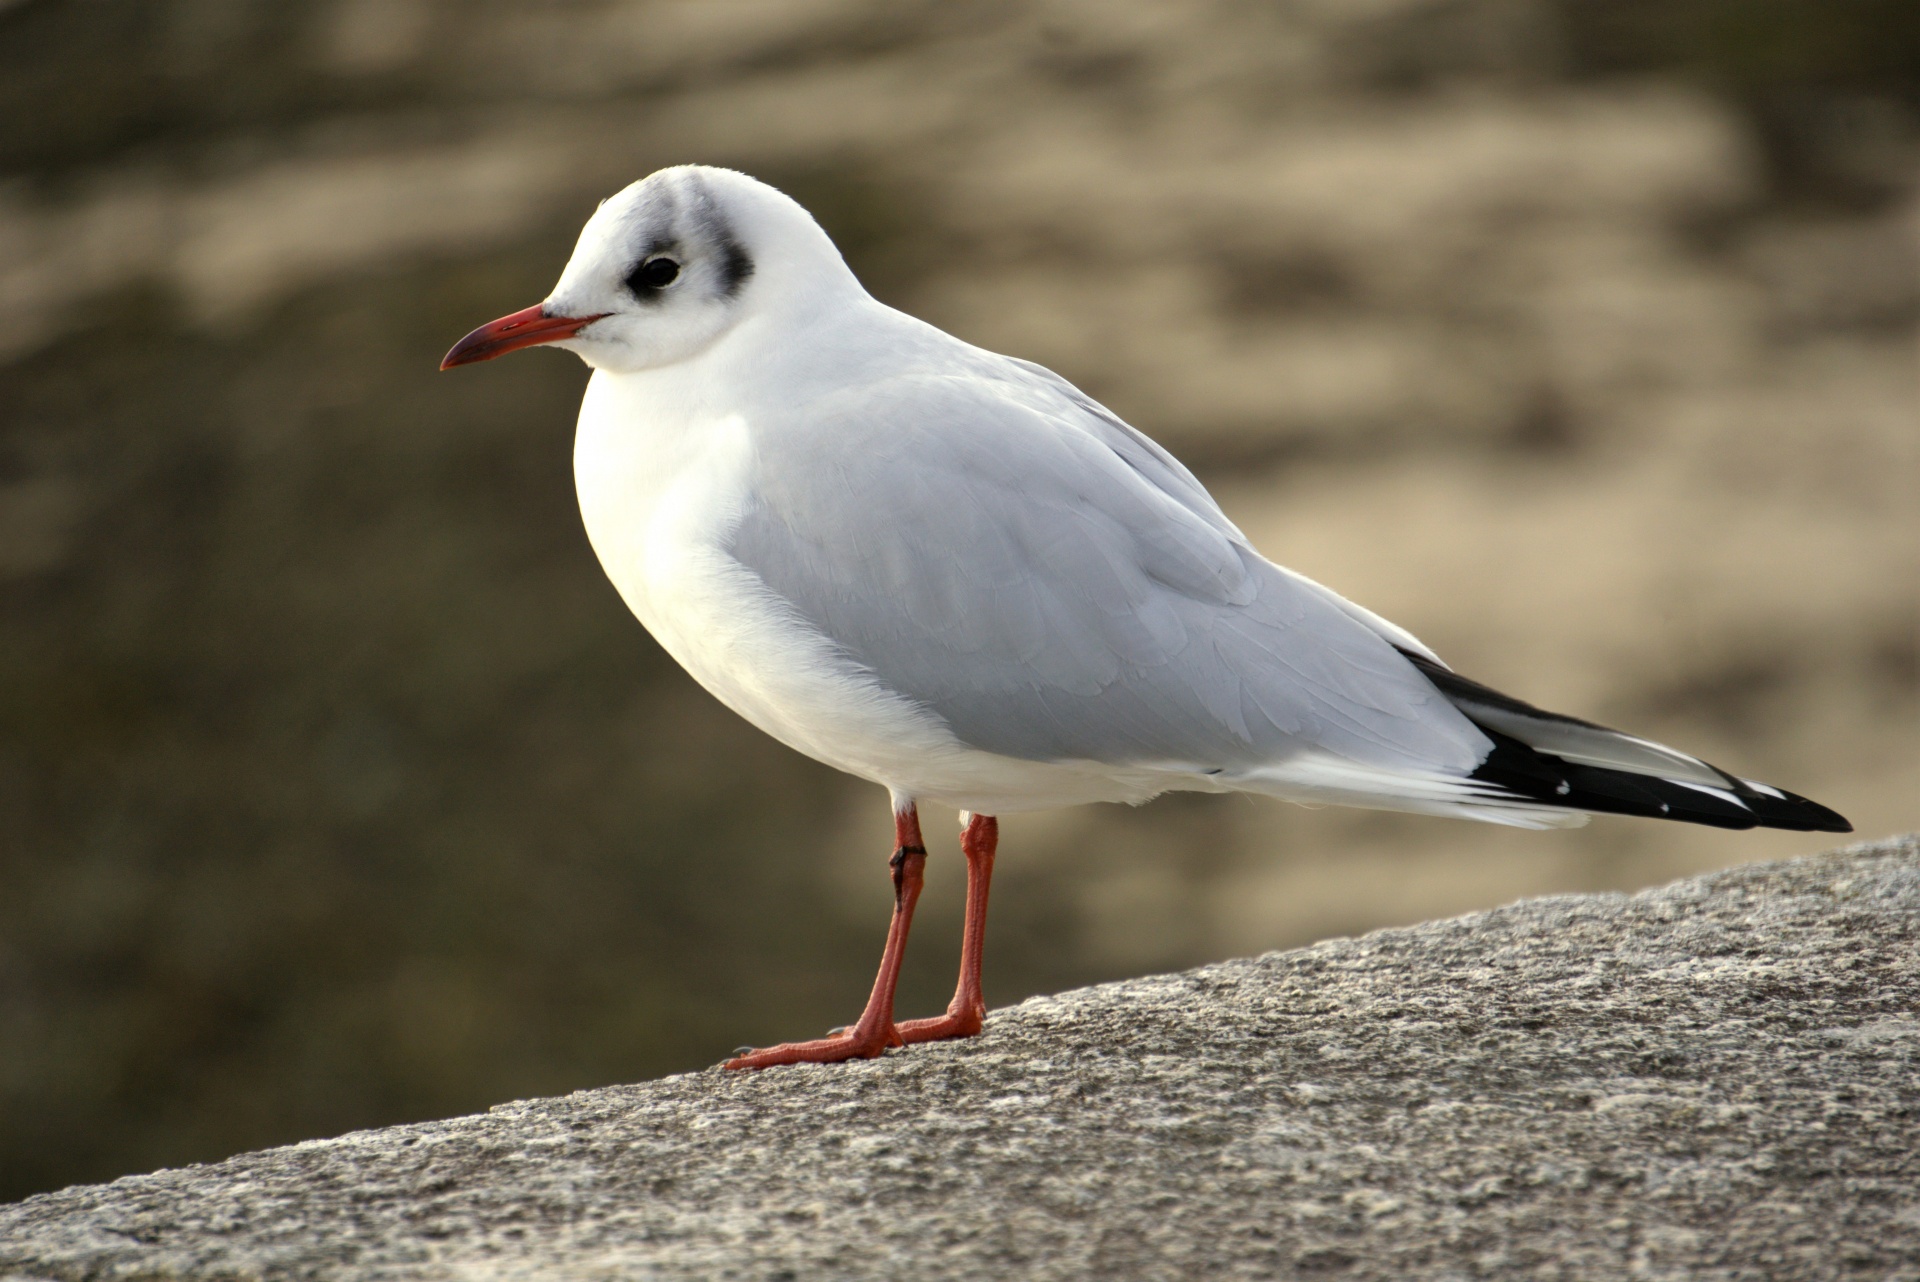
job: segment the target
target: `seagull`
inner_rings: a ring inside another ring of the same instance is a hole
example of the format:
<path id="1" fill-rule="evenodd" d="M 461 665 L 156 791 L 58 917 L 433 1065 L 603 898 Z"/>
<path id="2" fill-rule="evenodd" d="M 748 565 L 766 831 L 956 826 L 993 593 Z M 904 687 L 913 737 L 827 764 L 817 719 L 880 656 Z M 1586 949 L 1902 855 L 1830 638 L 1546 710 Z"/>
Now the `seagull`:
<path id="1" fill-rule="evenodd" d="M 875 1056 L 894 1046 L 975 1035 L 986 1017 L 980 975 L 999 814 L 1096 802 L 1140 803 L 1169 790 L 1233 791 L 1545 829 L 1578 826 L 1598 812 L 1729 827 L 1851 832 L 1835 811 L 1656 742 L 1539 708 L 1458 674 L 1408 631 L 1259 554 L 1185 465 L 1052 370 L 971 345 L 870 297 L 811 214 L 777 189 L 731 169 L 684 165 L 657 171 L 601 203 L 545 301 L 474 329 L 446 354 L 443 370 L 541 344 L 573 351 L 592 369 L 578 421 L 573 465 L 584 526 L 603 568 L 633 613 L 669 654 L 726 706 L 793 749 L 890 790 L 895 830 L 892 915 L 879 973 L 859 1021 L 824 1038 L 736 1054 L 730 1070 Z M 894 994 L 927 856 L 917 811 L 923 801 L 957 808 L 968 875 L 960 979 L 945 1015 L 895 1021 Z"/>

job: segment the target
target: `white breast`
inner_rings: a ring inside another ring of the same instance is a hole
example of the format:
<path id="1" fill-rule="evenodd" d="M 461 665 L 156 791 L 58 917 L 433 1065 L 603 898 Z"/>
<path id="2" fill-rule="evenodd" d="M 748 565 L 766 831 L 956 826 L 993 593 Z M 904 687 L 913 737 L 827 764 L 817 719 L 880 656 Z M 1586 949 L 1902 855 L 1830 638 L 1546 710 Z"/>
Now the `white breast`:
<path id="1" fill-rule="evenodd" d="M 576 482 L 585 528 L 602 565 L 632 611 L 672 656 L 730 708 L 788 745 L 849 772 L 888 783 L 889 764 L 904 756 L 938 753 L 952 738 L 928 714 L 874 683 L 723 550 L 736 519 L 752 446 L 751 426 L 739 413 L 689 416 L 644 405 L 630 379 L 596 373 L 583 403 L 574 449 Z"/>

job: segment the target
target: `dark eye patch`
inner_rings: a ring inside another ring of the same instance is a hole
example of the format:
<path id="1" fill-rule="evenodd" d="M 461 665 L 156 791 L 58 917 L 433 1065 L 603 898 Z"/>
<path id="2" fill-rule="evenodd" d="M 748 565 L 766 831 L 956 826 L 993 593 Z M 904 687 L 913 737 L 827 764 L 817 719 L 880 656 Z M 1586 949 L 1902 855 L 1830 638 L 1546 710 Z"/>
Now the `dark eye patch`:
<path id="1" fill-rule="evenodd" d="M 680 264 L 673 259 L 661 255 L 647 259 L 638 264 L 626 278 L 627 285 L 636 294 L 662 289 L 673 282 L 680 274 Z"/>

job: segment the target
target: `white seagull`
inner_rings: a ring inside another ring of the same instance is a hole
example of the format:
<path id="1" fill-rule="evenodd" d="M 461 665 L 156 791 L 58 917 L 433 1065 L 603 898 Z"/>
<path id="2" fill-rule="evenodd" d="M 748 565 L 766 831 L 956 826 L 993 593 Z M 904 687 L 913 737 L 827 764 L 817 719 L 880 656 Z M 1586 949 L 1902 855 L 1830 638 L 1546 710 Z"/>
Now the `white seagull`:
<path id="1" fill-rule="evenodd" d="M 579 414 L 574 463 L 583 523 L 603 567 L 633 613 L 678 662 L 727 706 L 790 747 L 890 790 L 896 822 L 895 908 L 878 978 L 858 1023 L 823 1039 L 739 1054 L 730 1069 L 875 1056 L 894 1045 L 975 1034 L 985 1018 L 979 972 L 998 814 L 1100 801 L 1142 802 L 1168 790 L 1237 791 L 1541 828 L 1575 826 L 1600 811 L 1740 828 L 1851 831 L 1841 815 L 1777 788 L 1737 777 L 1671 747 L 1537 708 L 1458 675 L 1409 632 L 1259 554 L 1188 469 L 1151 440 L 1049 369 L 972 346 L 870 297 L 808 211 L 778 190 L 732 170 L 687 165 L 658 171 L 602 203 L 545 301 L 476 329 L 448 352 L 443 369 L 542 343 L 571 350 L 594 369 Z M 915 805 L 926 800 L 960 809 L 969 878 L 960 983 L 945 1016 L 895 1022 L 893 994 L 926 858 Z"/>

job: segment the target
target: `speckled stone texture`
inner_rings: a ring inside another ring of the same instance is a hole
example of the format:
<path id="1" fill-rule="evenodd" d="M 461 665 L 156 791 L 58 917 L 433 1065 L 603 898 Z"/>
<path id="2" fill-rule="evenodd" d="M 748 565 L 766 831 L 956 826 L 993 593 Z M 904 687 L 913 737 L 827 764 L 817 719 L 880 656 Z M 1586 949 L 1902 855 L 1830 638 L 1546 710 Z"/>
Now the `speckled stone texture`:
<path id="1" fill-rule="evenodd" d="M 1920 840 L 1912 837 L 1700 878 L 1642 894 L 1544 898 L 1473 916 L 1040 999 L 995 1013 L 978 1041 L 911 1048 L 871 1062 L 734 1075 L 714 1071 L 498 1107 L 485 1115 L 363 1133 L 37 1197 L 0 1210 L 0 1277 L 11 1279 L 296 1278 L 1295 1278 L 1920 1278 Z"/>

